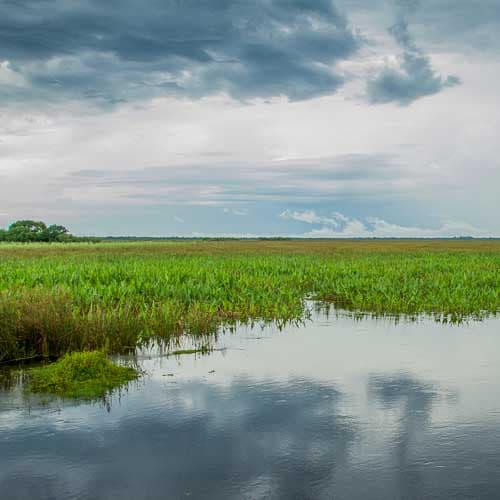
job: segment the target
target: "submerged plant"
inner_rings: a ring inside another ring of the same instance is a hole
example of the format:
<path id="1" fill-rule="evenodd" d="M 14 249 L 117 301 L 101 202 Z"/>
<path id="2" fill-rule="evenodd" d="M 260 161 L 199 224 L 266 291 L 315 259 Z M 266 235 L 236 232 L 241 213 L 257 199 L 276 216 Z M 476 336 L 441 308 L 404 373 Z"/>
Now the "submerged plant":
<path id="1" fill-rule="evenodd" d="M 167 356 L 179 356 L 183 355 L 200 354 L 208 354 L 212 352 L 213 352 L 213 350 L 210 346 L 206 345 L 203 346 L 198 348 L 186 349 L 181 349 L 170 351 Z"/>
<path id="2" fill-rule="evenodd" d="M 121 387 L 138 378 L 139 374 L 135 368 L 116 365 L 108 359 L 105 353 L 101 351 L 76 352 L 65 355 L 56 362 L 41 367 L 30 369 L 29 376 L 28 391 L 36 393 L 47 393 L 66 397 L 90 399 L 103 397 L 114 389 Z"/>

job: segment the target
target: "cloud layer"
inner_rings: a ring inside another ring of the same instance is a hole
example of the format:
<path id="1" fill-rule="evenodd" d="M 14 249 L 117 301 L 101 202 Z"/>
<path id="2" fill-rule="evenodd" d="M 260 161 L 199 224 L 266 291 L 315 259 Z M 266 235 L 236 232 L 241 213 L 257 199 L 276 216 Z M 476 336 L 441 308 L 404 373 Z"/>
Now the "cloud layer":
<path id="1" fill-rule="evenodd" d="M 87 99 L 102 104 L 112 104 L 120 101 L 167 94 L 197 97 L 223 92 L 238 99 L 265 98 L 283 95 L 293 100 L 305 99 L 334 92 L 343 82 L 343 76 L 335 70 L 335 62 L 354 54 L 362 42 L 330 0 L 259 0 L 252 2 L 239 1 L 151 0 L 145 9 L 134 0 L 76 0 L 69 4 L 64 0 L 8 0 L 0 5 L 0 61 L 4 60 L 0 77 L 0 99 L 4 101 L 43 97 L 50 99 L 63 96 L 76 99 Z"/>
<path id="2" fill-rule="evenodd" d="M 65 100 L 87 101 L 103 108 L 129 101 L 139 101 L 165 95 L 194 98 L 223 93 L 239 100 L 264 99 L 282 96 L 294 101 L 333 94 L 351 78 L 367 78 L 364 74 L 346 74 L 337 67 L 339 62 L 356 57 L 360 49 L 370 43 L 348 19 L 349 4 L 341 10 L 330 0 L 257 0 L 253 2 L 237 1 L 151 0 L 146 8 L 140 8 L 135 0 L 76 0 L 69 3 L 64 0 L 5 0 L 0 6 L 0 104 L 46 102 Z M 367 96 L 370 103 L 398 102 L 408 104 L 419 98 L 458 84 L 460 80 L 455 76 L 443 78 L 433 70 L 429 55 L 416 45 L 409 33 L 407 18 L 417 10 L 416 0 L 398 0 L 395 5 L 396 21 L 389 31 L 402 50 L 401 54 L 377 74 L 368 75 Z"/>
<path id="3" fill-rule="evenodd" d="M 489 235 L 500 235 L 497 213 L 499 176 L 498 141 L 500 99 L 494 84 L 500 77 L 497 35 L 500 24 L 500 1 L 486 0 L 476 3 L 465 0 L 220 0 L 152 0 L 143 5 L 134 0 L 2 0 L 0 8 L 0 227 L 25 217 L 66 224 L 76 234 L 175 234 L 338 235 L 428 235 L 483 234 L 473 228 L 487 228 Z M 448 221 L 465 221 L 458 228 Z M 335 218 L 344 213 L 345 224 Z"/>

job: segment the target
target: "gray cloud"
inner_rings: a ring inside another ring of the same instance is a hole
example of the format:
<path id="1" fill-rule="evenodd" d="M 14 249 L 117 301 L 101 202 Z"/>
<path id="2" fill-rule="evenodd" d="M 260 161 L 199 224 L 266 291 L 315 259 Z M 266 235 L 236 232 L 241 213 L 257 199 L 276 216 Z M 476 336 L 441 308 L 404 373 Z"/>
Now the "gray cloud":
<path id="1" fill-rule="evenodd" d="M 0 61 L 9 61 L 4 69 L 5 79 L 0 73 L 0 101 L 67 98 L 86 99 L 105 104 L 167 94 L 197 97 L 224 92 L 238 99 L 265 98 L 282 95 L 292 100 L 299 100 L 332 93 L 344 82 L 342 76 L 334 71 L 335 62 L 352 55 L 362 42 L 330 0 L 259 0 L 255 2 L 236 1 L 152 0 L 145 9 L 133 0 L 78 0 L 69 4 L 63 0 L 6 0 L 0 6 Z"/>
<path id="2" fill-rule="evenodd" d="M 409 30 L 408 18 L 415 13 L 419 5 L 419 0 L 395 0 L 397 15 L 397 20 L 388 30 L 403 51 L 399 56 L 396 65 L 388 65 L 374 78 L 367 83 L 367 94 L 371 103 L 385 103 L 395 101 L 403 105 L 407 105 L 422 97 L 438 93 L 446 88 L 458 85 L 461 80 L 456 76 L 449 76 L 444 78 L 433 69 L 429 56 L 425 54 L 423 50 L 417 46 Z"/>
<path id="3" fill-rule="evenodd" d="M 483 54 L 490 52 L 496 54 L 500 45 L 497 34 L 500 28 L 500 2 L 496 0 L 483 0 L 474 2 L 469 0 L 421 0 L 422 7 L 415 15 L 415 21 L 419 23 L 422 32 L 428 41 L 434 44 L 446 44 L 446 50 L 455 51 L 459 49 L 466 52 L 478 50 Z"/>
<path id="4" fill-rule="evenodd" d="M 398 203 L 398 214 L 406 213 L 403 206 L 417 210 L 420 190 L 432 190 L 438 175 L 440 196 L 453 188 L 447 174 L 418 163 L 408 163 L 402 156 L 381 154 L 350 154 L 321 158 L 269 161 L 231 161 L 224 159 L 208 164 L 197 162 L 141 168 L 108 168 L 106 164 L 52 175 L 41 183 L 37 177 L 23 183 L 21 188 L 17 179 L 6 178 L 2 186 L 3 196 L 2 209 L 20 219 L 37 211 L 38 217 L 50 219 L 55 216 L 70 218 L 77 213 L 113 213 L 117 210 L 176 206 L 183 207 L 212 206 L 240 212 L 247 210 L 251 216 L 246 218 L 262 222 L 255 213 L 256 206 L 279 213 L 288 208 L 294 210 L 319 209 L 318 204 L 329 206 L 348 214 L 362 210 L 367 214 L 375 214 L 385 218 L 392 212 L 391 205 Z M 185 212 L 172 214 L 184 217 Z M 6 225 L 11 217 L 4 217 Z M 221 217 L 216 217 L 218 225 Z"/>
<path id="5" fill-rule="evenodd" d="M 500 45 L 500 41 L 497 35 L 500 25 L 500 2 L 496 0 L 420 0 L 416 1 L 406 0 L 401 1 L 393 0 L 390 6 L 388 0 L 337 0 L 336 5 L 340 8 L 345 9 L 354 18 L 358 18 L 357 14 L 362 13 L 369 18 L 371 23 L 381 29 L 380 20 L 385 18 L 389 6 L 405 13 L 412 16 L 412 26 L 426 44 L 445 49 L 450 52 L 468 53 L 480 50 L 482 54 L 489 53 L 496 53 Z"/>
<path id="6" fill-rule="evenodd" d="M 180 167 L 161 166 L 127 170 L 87 169 L 77 171 L 55 180 L 52 187 L 66 197 L 94 203 L 99 199 L 107 200 L 111 203 L 132 203 L 203 204 L 252 203 L 258 201 L 296 201 L 311 202 L 341 200 L 396 199 L 401 197 L 406 199 L 416 187 L 428 182 L 426 168 L 410 166 L 398 156 L 386 154 L 349 154 L 326 158 L 320 158 L 256 162 L 221 161 L 210 164 L 185 164 Z M 447 185 L 446 179 L 442 179 L 441 185 L 443 190 Z M 432 183 L 437 174 L 432 170 Z"/>

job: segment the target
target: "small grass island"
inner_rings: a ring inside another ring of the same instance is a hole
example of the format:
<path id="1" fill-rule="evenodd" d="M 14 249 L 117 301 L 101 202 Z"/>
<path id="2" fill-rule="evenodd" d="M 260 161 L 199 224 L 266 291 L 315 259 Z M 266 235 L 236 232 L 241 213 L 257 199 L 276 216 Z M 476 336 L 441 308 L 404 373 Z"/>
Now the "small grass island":
<path id="1" fill-rule="evenodd" d="M 108 359 L 104 351 L 94 351 L 90 352 L 77 352 L 66 354 L 55 362 L 29 370 L 29 382 L 27 387 L 29 392 L 51 394 L 63 397 L 90 399 L 100 398 L 105 396 L 113 390 L 124 386 L 138 378 L 139 374 L 137 370 L 131 367 L 117 365 Z"/>

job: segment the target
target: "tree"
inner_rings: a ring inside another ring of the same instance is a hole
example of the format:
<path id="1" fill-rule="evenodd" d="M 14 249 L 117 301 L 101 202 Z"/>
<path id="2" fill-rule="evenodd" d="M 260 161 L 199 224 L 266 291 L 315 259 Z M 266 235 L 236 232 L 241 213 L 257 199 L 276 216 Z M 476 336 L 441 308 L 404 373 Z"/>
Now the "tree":
<path id="1" fill-rule="evenodd" d="M 71 235 L 65 226 L 54 224 L 47 226 L 43 221 L 23 220 L 19 220 L 10 225 L 8 230 L 0 229 L 0 241 L 23 242 L 61 242 L 84 241 L 96 241 L 89 239 L 84 239 Z"/>
<path id="2" fill-rule="evenodd" d="M 68 235 L 68 229 L 61 225 L 56 225 L 54 224 L 47 227 L 42 236 L 43 241 L 52 242 L 61 241 L 65 240 Z"/>
<path id="3" fill-rule="evenodd" d="M 25 220 L 21 220 L 15 222 L 9 226 L 7 233 L 7 240 L 12 241 L 25 242 L 42 241 L 47 228 L 47 226 L 42 221 Z"/>

